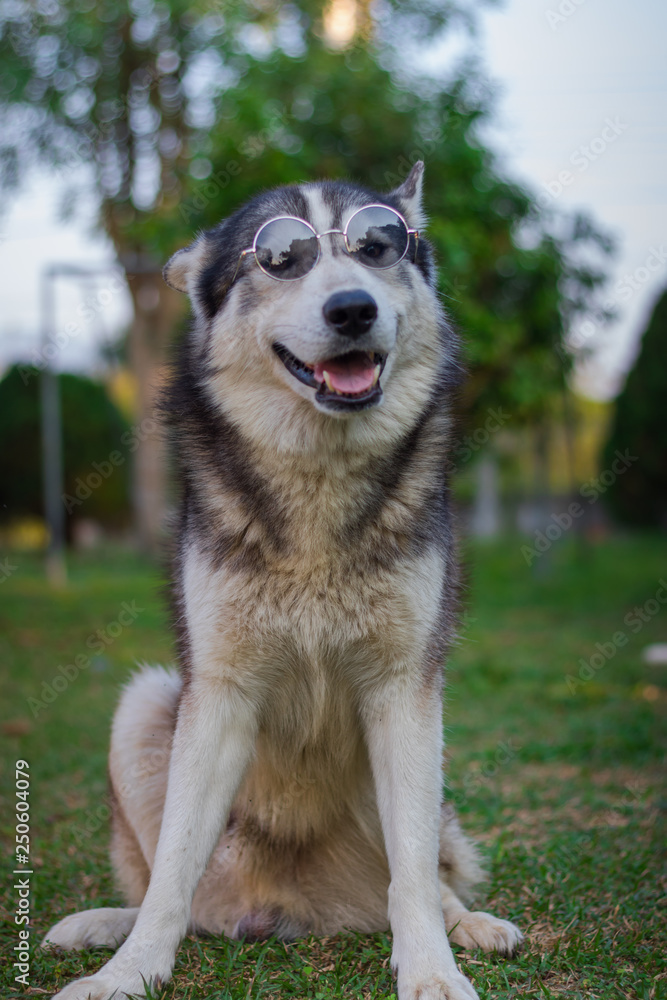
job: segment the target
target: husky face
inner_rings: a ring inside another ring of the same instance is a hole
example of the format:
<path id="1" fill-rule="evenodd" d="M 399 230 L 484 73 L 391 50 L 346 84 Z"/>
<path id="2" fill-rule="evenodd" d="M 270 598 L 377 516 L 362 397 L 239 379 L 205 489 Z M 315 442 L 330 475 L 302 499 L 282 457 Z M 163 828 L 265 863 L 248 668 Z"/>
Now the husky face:
<path id="1" fill-rule="evenodd" d="M 343 236 L 328 230 L 343 229 L 352 214 L 365 205 L 383 203 L 398 210 L 413 229 L 424 225 L 420 199 L 424 164 L 418 163 L 402 186 L 385 196 L 347 183 L 322 182 L 282 188 L 259 196 L 170 260 L 164 271 L 168 284 L 190 295 L 196 320 L 190 345 L 201 363 L 210 399 L 256 442 L 287 450 L 322 447 L 322 434 L 337 442 L 343 433 L 347 442 L 370 431 L 382 438 L 405 432 L 408 415 L 421 413 L 440 370 L 448 330 L 435 294 L 431 250 L 421 233 L 416 250 L 413 237 L 407 254 L 396 266 L 383 270 L 369 268 L 346 254 Z M 251 253 L 240 259 L 263 224 L 285 214 L 306 220 L 321 236 L 319 262 L 303 277 L 295 281 L 275 280 L 261 270 Z M 340 421 L 351 426 L 331 430 Z"/>

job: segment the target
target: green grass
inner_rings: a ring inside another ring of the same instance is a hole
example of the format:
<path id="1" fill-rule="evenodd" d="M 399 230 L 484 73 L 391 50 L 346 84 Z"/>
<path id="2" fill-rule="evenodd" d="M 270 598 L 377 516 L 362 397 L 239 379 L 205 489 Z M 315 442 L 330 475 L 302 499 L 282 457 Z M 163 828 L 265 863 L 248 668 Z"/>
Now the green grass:
<path id="1" fill-rule="evenodd" d="M 483 998 L 667 998 L 667 978 L 664 898 L 660 882 L 664 828 L 659 823 L 665 741 L 666 668 L 644 664 L 640 652 L 647 643 L 667 640 L 667 616 L 662 607 L 635 631 L 623 618 L 655 597 L 661 577 L 667 580 L 667 540 L 655 536 L 612 540 L 582 551 L 561 543 L 529 569 L 515 540 L 470 551 L 464 634 L 449 662 L 446 716 L 449 796 L 457 803 L 464 825 L 483 845 L 491 875 L 480 905 L 517 922 L 527 934 L 527 948 L 512 961 L 458 950 L 457 959 Z M 108 833 L 105 762 L 109 723 L 118 688 L 137 660 L 169 662 L 173 655 L 156 574 L 143 562 L 119 552 L 75 557 L 67 591 L 51 592 L 35 559 L 12 554 L 13 572 L 0 585 L 0 654 L 2 658 L 2 747 L 3 841 L 6 855 L 4 955 L 9 956 L 17 940 L 12 883 L 14 761 L 22 757 L 30 763 L 33 945 L 54 920 L 83 907 L 118 904 L 106 852 Z M 389 968 L 389 936 L 340 935 L 334 938 L 248 944 L 213 938 L 188 940 L 180 950 L 173 982 L 157 995 L 166 998 L 389 998 L 395 991 Z M 44 956 L 33 950 L 29 990 L 16 989 L 10 959 L 0 974 L 3 998 L 48 994 L 74 977 L 97 970 L 108 951 Z M 135 602 L 136 618 L 100 653 L 89 648 L 97 630 L 117 621 L 122 602 Z M 92 660 L 48 705 L 43 699 L 62 665 L 71 664 L 78 653 Z M 590 661 L 599 642 L 606 649 L 620 630 L 628 637 L 588 680 L 579 683 L 580 660 Z"/>

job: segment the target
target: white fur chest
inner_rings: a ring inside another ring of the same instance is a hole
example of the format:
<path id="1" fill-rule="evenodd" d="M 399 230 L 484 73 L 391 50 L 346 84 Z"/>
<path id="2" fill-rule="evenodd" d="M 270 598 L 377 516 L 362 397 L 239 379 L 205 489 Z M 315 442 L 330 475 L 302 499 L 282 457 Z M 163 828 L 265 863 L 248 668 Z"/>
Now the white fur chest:
<path id="1" fill-rule="evenodd" d="M 184 556 L 183 587 L 193 674 L 255 686 L 279 684 L 300 665 L 306 670 L 369 678 L 378 672 L 402 670 L 406 663 L 415 661 L 428 642 L 437 621 L 443 584 L 443 557 L 434 548 L 422 556 L 388 570 L 365 571 L 323 560 L 306 565 L 287 559 L 280 570 L 234 573 L 226 565 L 215 569 L 194 543 Z"/>

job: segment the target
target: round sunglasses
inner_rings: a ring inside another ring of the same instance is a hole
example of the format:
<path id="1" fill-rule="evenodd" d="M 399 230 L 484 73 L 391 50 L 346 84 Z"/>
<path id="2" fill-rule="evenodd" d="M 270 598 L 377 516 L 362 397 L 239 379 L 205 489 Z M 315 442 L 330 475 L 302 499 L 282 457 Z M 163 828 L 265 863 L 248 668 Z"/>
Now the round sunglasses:
<path id="1" fill-rule="evenodd" d="M 347 253 L 366 267 L 382 270 L 395 266 L 406 256 L 410 243 L 410 235 L 415 237 L 415 261 L 417 254 L 419 232 L 410 228 L 400 212 L 383 205 L 373 204 L 354 211 L 343 230 L 331 229 L 319 234 L 307 221 L 294 216 L 279 216 L 263 224 L 256 233 L 252 247 L 241 252 L 232 283 L 236 279 L 243 257 L 252 253 L 260 269 L 270 277 L 279 280 L 297 280 L 305 276 L 317 263 L 321 255 L 320 241 L 323 236 L 337 234 L 343 236 Z"/>

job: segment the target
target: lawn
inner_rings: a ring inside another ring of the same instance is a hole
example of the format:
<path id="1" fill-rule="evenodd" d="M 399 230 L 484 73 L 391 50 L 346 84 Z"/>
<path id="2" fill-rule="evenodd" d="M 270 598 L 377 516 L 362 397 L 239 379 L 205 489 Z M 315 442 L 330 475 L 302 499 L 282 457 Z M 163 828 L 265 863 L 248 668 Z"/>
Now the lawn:
<path id="1" fill-rule="evenodd" d="M 667 638 L 667 611 L 656 597 L 667 574 L 667 541 L 663 536 L 614 539 L 585 549 L 562 542 L 528 569 L 517 541 L 474 547 L 465 556 L 468 567 L 462 635 L 447 668 L 446 736 L 449 751 L 448 794 L 458 806 L 465 828 L 482 843 L 490 878 L 479 901 L 480 906 L 517 922 L 528 935 L 525 950 L 512 961 L 458 950 L 456 958 L 483 998 L 667 998 L 667 940 L 660 857 L 665 840 L 659 809 L 664 792 L 666 668 L 643 662 L 642 647 Z M 4 955 L 15 955 L 17 890 L 13 889 L 15 760 L 29 763 L 30 788 L 32 945 L 60 916 L 90 906 L 118 905 L 106 852 L 108 833 L 105 762 L 109 723 L 119 686 L 137 661 L 168 662 L 173 655 L 156 572 L 147 564 L 119 551 L 73 558 L 68 589 L 51 592 L 35 559 L 16 553 L 0 564 L 0 653 L 2 657 L 2 835 L 6 854 Z M 390 998 L 395 990 L 389 968 L 389 936 L 342 935 L 334 938 L 248 944 L 218 939 L 188 939 L 179 952 L 173 983 L 156 994 L 165 998 Z M 29 989 L 17 988 L 11 957 L 0 974 L 2 998 L 49 995 L 72 978 L 97 970 L 108 951 L 42 956 L 36 948 L 30 959 Z"/>

